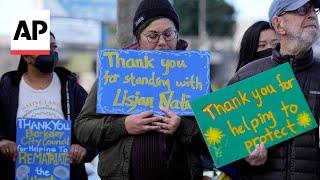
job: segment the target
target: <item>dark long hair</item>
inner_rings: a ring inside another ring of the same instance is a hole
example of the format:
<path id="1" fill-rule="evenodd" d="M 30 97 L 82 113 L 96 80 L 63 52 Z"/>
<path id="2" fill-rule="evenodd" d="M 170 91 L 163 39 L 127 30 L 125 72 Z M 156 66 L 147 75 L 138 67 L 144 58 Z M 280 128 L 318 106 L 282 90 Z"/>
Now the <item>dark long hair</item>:
<path id="1" fill-rule="evenodd" d="M 18 72 L 23 74 L 23 73 L 27 72 L 27 62 L 25 61 L 23 56 L 21 54 L 20 59 L 17 71 L 18 71 Z M 50 36 L 52 36 L 55 40 L 55 37 L 53 33 L 51 32 L 50 31 Z"/>
<path id="2" fill-rule="evenodd" d="M 238 64 L 236 70 L 237 71 L 243 66 L 255 60 L 256 60 L 255 57 L 257 52 L 259 41 L 261 31 L 268 29 L 272 29 L 269 23 L 265 21 L 258 21 L 249 27 L 244 34 L 242 39 L 239 54 L 239 59 Z"/>

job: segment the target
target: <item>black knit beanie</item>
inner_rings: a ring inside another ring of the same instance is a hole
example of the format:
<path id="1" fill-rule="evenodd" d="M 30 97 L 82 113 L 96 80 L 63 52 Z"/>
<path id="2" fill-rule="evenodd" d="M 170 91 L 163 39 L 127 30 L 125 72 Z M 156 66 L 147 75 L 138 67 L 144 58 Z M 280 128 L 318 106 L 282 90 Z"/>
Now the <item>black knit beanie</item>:
<path id="1" fill-rule="evenodd" d="M 173 21 L 174 24 L 178 32 L 179 30 L 179 18 L 171 4 L 168 0 L 142 0 L 137 9 L 133 20 L 133 34 L 137 36 L 136 32 L 137 32 L 140 27 L 151 18 L 162 16 L 160 17 L 166 17 Z"/>

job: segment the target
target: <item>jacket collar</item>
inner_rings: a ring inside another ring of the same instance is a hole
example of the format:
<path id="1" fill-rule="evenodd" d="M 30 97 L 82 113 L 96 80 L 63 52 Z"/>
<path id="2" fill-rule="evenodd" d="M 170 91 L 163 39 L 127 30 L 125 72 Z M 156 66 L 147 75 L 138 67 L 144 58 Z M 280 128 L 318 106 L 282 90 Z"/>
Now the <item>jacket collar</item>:
<path id="1" fill-rule="evenodd" d="M 289 62 L 295 74 L 296 73 L 303 71 L 303 70 L 308 68 L 314 63 L 313 52 L 312 48 L 310 48 L 304 56 L 300 57 L 296 57 L 293 55 L 288 55 L 282 56 L 280 53 L 280 45 L 279 45 L 273 50 L 272 55 L 272 61 L 274 61 L 279 64 L 283 64 L 284 63 Z"/>
<path id="2" fill-rule="evenodd" d="M 77 78 L 75 74 L 70 72 L 70 71 L 62 67 L 55 67 L 54 71 L 58 76 L 62 84 L 65 84 L 66 81 L 77 81 Z M 3 75 L 2 78 L 3 80 L 6 77 L 8 77 L 15 86 L 19 86 L 19 84 L 24 73 L 23 72 L 15 71 L 10 71 L 12 72 L 8 72 Z"/>
<path id="3" fill-rule="evenodd" d="M 182 39 L 179 39 L 177 45 L 177 49 L 175 50 L 186 50 L 188 46 L 188 42 Z M 139 45 L 138 42 L 136 42 L 122 49 L 129 50 L 129 49 L 132 50 L 137 50 L 139 49 Z"/>

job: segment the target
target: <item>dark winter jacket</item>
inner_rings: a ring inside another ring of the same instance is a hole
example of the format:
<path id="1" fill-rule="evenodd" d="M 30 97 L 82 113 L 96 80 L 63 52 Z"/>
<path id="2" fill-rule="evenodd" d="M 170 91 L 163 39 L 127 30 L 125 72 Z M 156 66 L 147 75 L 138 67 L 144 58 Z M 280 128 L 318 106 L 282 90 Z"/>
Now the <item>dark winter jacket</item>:
<path id="1" fill-rule="evenodd" d="M 128 133 L 125 127 L 125 115 L 98 114 L 96 113 L 97 91 L 97 81 L 93 87 L 80 114 L 75 123 L 75 133 L 80 142 L 92 147 L 98 148 L 99 152 L 99 160 L 98 171 L 99 175 L 102 179 L 113 180 L 126 180 L 130 179 L 129 174 L 130 158 L 134 136 L 129 134 Z M 170 137 L 171 141 L 171 148 L 166 147 L 167 157 L 165 164 L 166 173 L 163 175 L 164 179 L 179 179 L 183 180 L 188 179 L 202 179 L 203 167 L 200 160 L 200 152 L 207 150 L 203 141 L 201 141 L 201 134 L 194 117 L 182 117 L 180 125 L 174 135 Z M 136 49 L 137 45 L 135 44 L 129 47 L 131 49 Z M 184 46 L 186 41 L 179 41 L 178 48 L 181 42 Z M 155 177 L 152 179 L 159 179 L 159 177 Z"/>
<path id="2" fill-rule="evenodd" d="M 19 84 L 23 74 L 17 71 L 12 71 L 3 75 L 0 82 L 0 140 L 5 139 L 13 141 L 16 141 L 16 121 L 19 97 Z M 78 84 L 75 75 L 70 72 L 66 69 L 57 67 L 55 71 L 59 78 L 61 82 L 61 100 L 62 110 L 66 119 L 67 119 L 68 115 L 67 106 L 67 94 L 66 87 L 68 86 L 70 104 L 70 118 L 72 122 L 72 127 L 74 126 L 74 120 L 79 114 L 87 96 L 87 94 L 83 88 Z M 71 164 L 70 169 L 70 175 L 71 179 L 78 180 L 87 180 L 87 175 L 85 171 L 84 162 L 88 162 L 92 160 L 96 154 L 91 150 L 87 148 L 87 153 L 84 159 L 79 165 L 75 165 Z M 0 175 L 1 179 L 11 180 L 15 179 L 15 173 L 14 175 L 15 166 L 14 162 L 6 157 L 0 155 Z M 72 136 L 71 139 L 71 144 L 80 144 L 74 136 L 73 127 L 71 131 Z"/>
<path id="3" fill-rule="evenodd" d="M 320 161 L 319 138 L 319 129 L 317 128 L 310 131 L 272 147 L 268 148 L 268 157 L 267 161 L 264 165 L 256 167 L 252 167 L 243 159 L 233 164 L 239 171 L 240 175 L 240 179 L 247 179 L 268 180 L 272 179 L 285 180 L 320 180 Z M 254 75 L 272 68 L 278 65 L 286 62 L 290 63 L 300 87 L 317 122 L 319 124 L 320 102 L 320 64 L 319 59 L 313 57 L 313 52 L 311 48 L 304 57 L 296 58 L 293 56 L 281 56 L 278 49 L 274 50 L 272 56 L 252 62 L 240 69 L 230 81 L 229 83 L 233 83 L 247 78 Z"/>

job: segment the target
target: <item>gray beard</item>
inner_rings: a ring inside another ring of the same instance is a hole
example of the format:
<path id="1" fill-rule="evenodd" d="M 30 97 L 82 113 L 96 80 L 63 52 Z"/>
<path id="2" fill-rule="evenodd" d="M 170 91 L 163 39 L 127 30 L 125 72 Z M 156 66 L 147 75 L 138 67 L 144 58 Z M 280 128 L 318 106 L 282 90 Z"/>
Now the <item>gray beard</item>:
<path id="1" fill-rule="evenodd" d="M 293 55 L 300 56 L 305 54 L 312 46 L 318 39 L 319 37 L 319 31 L 315 37 L 311 37 L 313 36 L 308 33 L 307 35 L 307 32 L 305 32 L 300 36 L 295 35 L 297 34 L 291 33 L 289 36 L 289 41 L 288 46 L 291 51 L 291 55 Z"/>
<path id="2" fill-rule="evenodd" d="M 294 55 L 298 56 L 303 54 L 311 48 L 313 44 L 313 42 L 306 42 L 302 40 L 299 38 L 293 38 L 295 39 L 291 39 L 291 41 L 289 45 L 289 46 L 292 51 L 291 51 L 293 56 Z"/>

